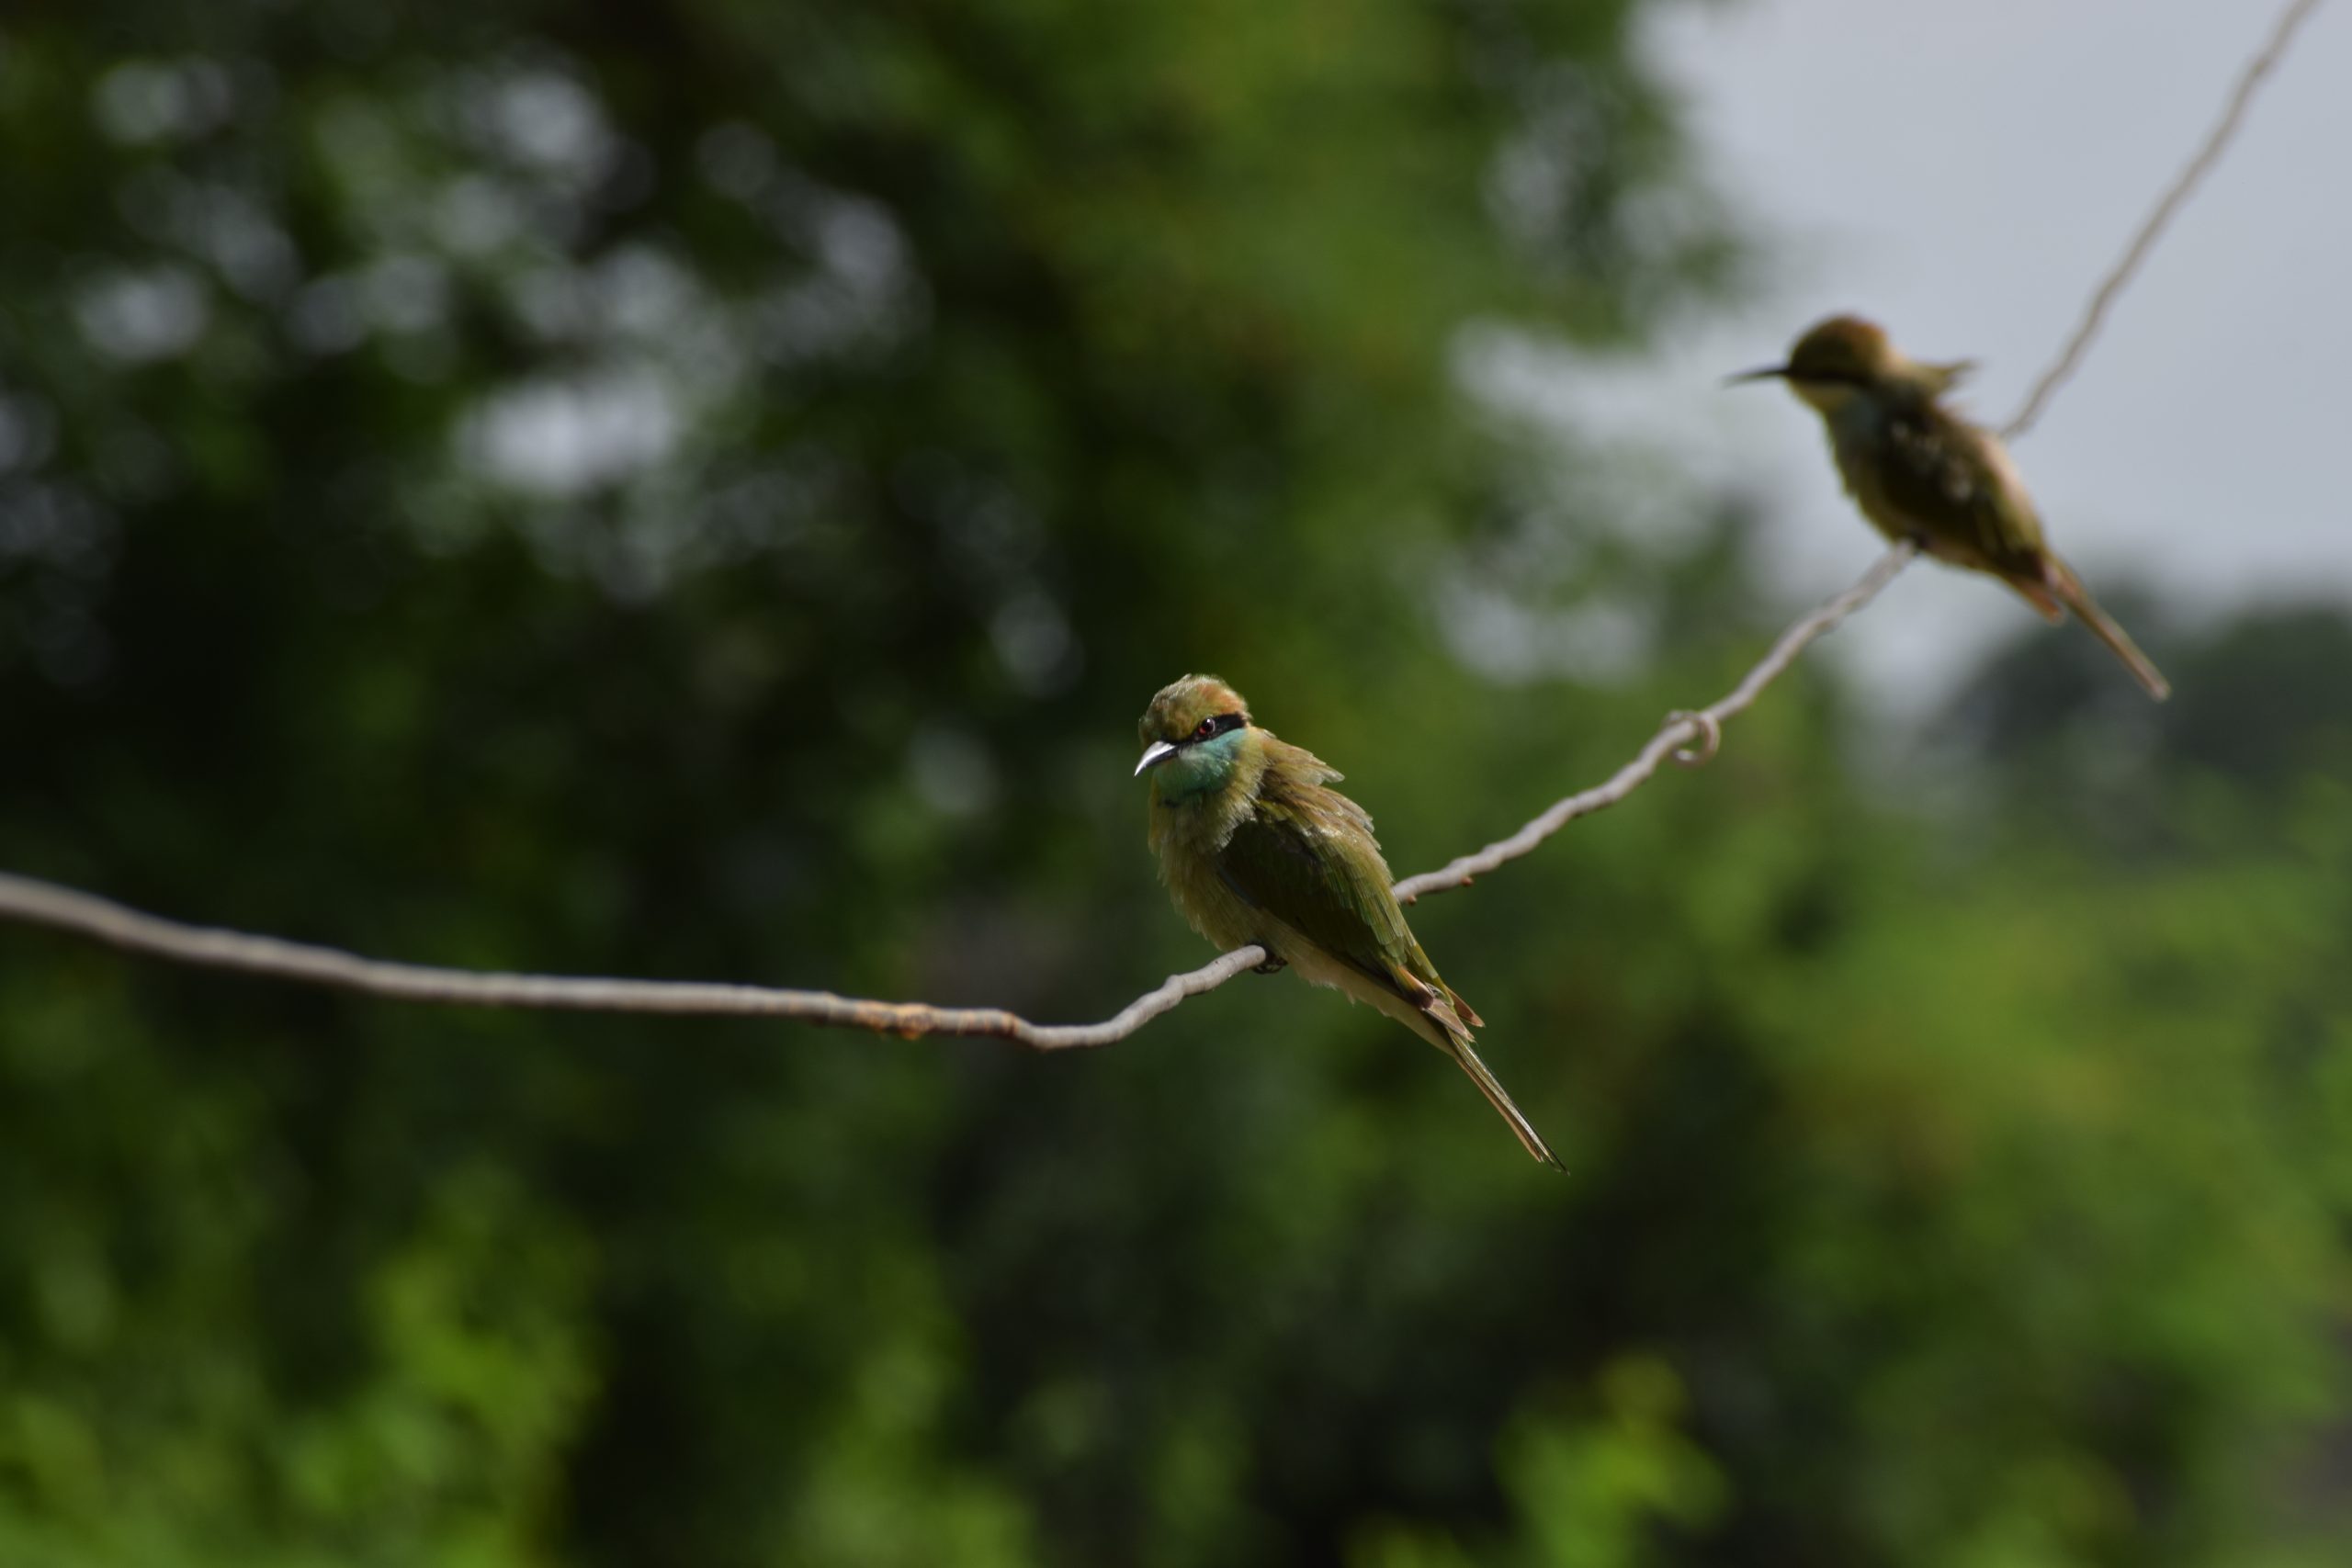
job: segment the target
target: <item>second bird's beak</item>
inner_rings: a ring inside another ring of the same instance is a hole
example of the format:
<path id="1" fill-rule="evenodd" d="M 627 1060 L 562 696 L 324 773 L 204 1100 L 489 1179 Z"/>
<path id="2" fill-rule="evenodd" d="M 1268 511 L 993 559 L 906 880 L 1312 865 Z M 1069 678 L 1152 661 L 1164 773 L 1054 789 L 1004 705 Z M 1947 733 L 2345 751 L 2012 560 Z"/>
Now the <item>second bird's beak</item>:
<path id="1" fill-rule="evenodd" d="M 1146 749 L 1132 775 L 1138 777 L 1146 771 L 1173 753 L 1178 749 L 1173 745 L 1165 741 L 1153 743 Z"/>
<path id="2" fill-rule="evenodd" d="M 1724 385 L 1733 386 L 1762 380 L 1778 378 L 1784 379 L 1790 376 L 1790 369 L 1786 365 L 1758 367 L 1727 377 Z"/>

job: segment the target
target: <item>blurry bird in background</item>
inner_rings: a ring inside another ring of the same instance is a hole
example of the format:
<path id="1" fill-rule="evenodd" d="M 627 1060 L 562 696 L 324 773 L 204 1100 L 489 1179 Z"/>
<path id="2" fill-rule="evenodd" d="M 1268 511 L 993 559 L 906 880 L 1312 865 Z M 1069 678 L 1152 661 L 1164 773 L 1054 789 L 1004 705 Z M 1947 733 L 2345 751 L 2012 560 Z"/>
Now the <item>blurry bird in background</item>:
<path id="1" fill-rule="evenodd" d="M 1311 983 L 1332 987 L 1396 1019 L 1449 1055 L 1468 1075 L 1532 1156 L 1559 1169 L 1561 1164 L 1472 1047 L 1476 1012 L 1444 983 L 1406 923 L 1366 812 L 1328 785 L 1342 776 L 1308 752 L 1252 724 L 1243 698 L 1212 675 L 1187 675 L 1157 693 L 1138 727 L 1145 748 L 1136 773 L 1151 773 L 1148 838 L 1173 900 L 1194 930 L 1224 950 L 1257 943 L 1271 954 L 1267 968 L 1294 967 Z"/>
<path id="2" fill-rule="evenodd" d="M 2007 583 L 2053 624 L 2069 609 L 2125 664 L 2152 697 L 2168 697 L 2169 683 L 2119 625 L 2105 614 L 2071 569 L 2047 544 L 2034 502 L 1999 439 L 1943 405 L 1942 397 L 1972 367 L 1968 362 L 1934 364 L 1912 360 L 1895 348 L 1881 327 L 1856 316 L 1835 316 L 1814 325 L 1793 345 L 1786 362 L 1732 377 L 1733 383 L 1779 378 L 1823 418 L 1844 485 L 1868 520 L 1891 541 L 1910 542 L 1936 559 L 1989 573 Z"/>

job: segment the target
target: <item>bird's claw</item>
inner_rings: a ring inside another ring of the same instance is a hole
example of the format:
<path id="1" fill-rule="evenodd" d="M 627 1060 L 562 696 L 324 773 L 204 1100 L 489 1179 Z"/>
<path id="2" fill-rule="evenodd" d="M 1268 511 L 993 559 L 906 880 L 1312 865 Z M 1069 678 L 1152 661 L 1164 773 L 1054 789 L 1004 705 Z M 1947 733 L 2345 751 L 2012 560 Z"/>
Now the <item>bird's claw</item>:
<path id="1" fill-rule="evenodd" d="M 1276 974 L 1287 967 L 1287 960 L 1279 956 L 1271 956 L 1253 967 L 1252 973 L 1263 975 Z"/>

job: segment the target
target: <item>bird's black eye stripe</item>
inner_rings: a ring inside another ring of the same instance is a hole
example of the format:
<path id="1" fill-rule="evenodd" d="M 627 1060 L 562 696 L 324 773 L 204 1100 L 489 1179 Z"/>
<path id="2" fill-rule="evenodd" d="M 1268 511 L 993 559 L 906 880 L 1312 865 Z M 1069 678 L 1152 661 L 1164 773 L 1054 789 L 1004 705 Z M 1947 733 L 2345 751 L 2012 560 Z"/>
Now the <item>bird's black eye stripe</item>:
<path id="1" fill-rule="evenodd" d="M 1247 722 L 1245 714 L 1230 712 L 1214 716 L 1203 721 L 1182 744 L 1192 744 L 1210 739 L 1241 727 Z"/>

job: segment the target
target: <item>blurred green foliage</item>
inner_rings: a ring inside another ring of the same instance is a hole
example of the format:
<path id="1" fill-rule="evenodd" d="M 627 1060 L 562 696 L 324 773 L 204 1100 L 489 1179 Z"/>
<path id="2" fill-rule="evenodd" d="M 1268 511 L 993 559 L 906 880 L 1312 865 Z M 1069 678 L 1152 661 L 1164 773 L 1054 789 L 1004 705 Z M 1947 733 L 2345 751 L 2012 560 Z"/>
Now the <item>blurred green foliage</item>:
<path id="1" fill-rule="evenodd" d="M 2352 625 L 2324 608 L 2218 627 L 2158 648 L 2183 696 L 2147 710 L 2083 639 L 2040 638 L 1986 671 L 1922 757 L 1887 766 L 1817 666 L 1780 687 L 1705 773 L 1665 782 L 1415 921 L 1489 1021 L 1489 1055 L 1575 1170 L 1534 1170 L 1454 1074 L 1390 1024 L 1286 980 L 1238 982 L 1111 1051 L 1062 1058 L 754 1025 L 417 1010 L 140 964 L 30 931 L 0 932 L 0 1562 L 36 1564 L 2322 1564 L 2352 1544 L 2344 1352 L 2352 1182 Z M 1464 370 L 1512 334 L 1620 345 L 1737 280 L 1737 255 L 1639 58 L 1634 0 L 1089 4 L 27 0 L 0 19 L 0 863 L 181 915 L 434 963 L 782 982 L 1093 1018 L 1201 953 L 1149 882 L 1130 723 L 1153 688 L 1189 668 L 1227 675 L 1272 726 L 1345 765 L 1401 870 L 1430 866 L 1617 763 L 1663 711 L 1721 687 L 1765 631 L 1741 513 L 1606 453 L 1537 448 Z M 1681 529 L 1613 528 L 1626 479 Z"/>

